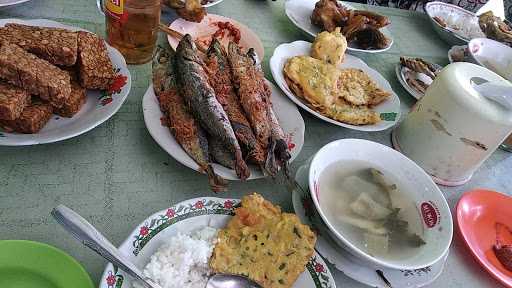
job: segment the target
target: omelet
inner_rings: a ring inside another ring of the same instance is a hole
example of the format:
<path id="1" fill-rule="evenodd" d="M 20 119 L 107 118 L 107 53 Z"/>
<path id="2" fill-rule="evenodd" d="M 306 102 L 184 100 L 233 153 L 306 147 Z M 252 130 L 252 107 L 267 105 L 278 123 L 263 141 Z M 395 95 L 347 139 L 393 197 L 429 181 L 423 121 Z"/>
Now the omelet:
<path id="1" fill-rule="evenodd" d="M 340 96 L 344 98 L 348 102 L 354 105 L 365 105 L 374 106 L 379 104 L 388 99 L 392 94 L 379 88 L 375 82 L 362 70 L 350 68 L 348 69 L 342 69 L 341 75 L 338 84 Z"/>
<path id="2" fill-rule="evenodd" d="M 309 227 L 301 223 L 296 214 L 282 213 L 280 208 L 274 205 L 258 194 L 246 195 L 242 200 L 241 207 L 236 209 L 235 214 L 226 227 L 218 232 L 218 240 L 210 260 L 210 266 L 214 272 L 241 275 L 247 276 L 265 288 L 287 288 L 292 287 L 298 277 L 305 269 L 306 265 L 314 253 L 314 248 L 316 241 L 316 236 Z"/>
<path id="3" fill-rule="evenodd" d="M 295 95 L 303 99 L 314 110 L 325 116 L 338 121 L 354 125 L 361 125 L 374 124 L 380 122 L 380 115 L 367 106 L 363 105 L 355 105 L 351 103 L 346 99 L 351 99 L 346 94 L 343 87 L 348 84 L 340 82 L 344 80 L 343 71 L 335 66 L 309 56 L 297 56 L 289 59 L 285 65 L 284 72 L 285 79 L 288 85 Z"/>
<path id="4" fill-rule="evenodd" d="M 316 59 L 324 61 L 330 64 L 337 65 L 342 63 L 347 47 L 347 41 L 341 32 L 340 27 L 338 27 L 332 32 L 324 31 L 318 34 L 311 48 L 311 56 Z"/>

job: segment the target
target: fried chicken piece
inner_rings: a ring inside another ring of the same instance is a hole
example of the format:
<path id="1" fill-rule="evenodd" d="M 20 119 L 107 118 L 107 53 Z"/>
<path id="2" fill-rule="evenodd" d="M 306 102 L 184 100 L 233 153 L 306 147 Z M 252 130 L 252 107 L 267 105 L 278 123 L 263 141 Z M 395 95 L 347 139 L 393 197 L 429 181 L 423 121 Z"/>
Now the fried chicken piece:
<path id="1" fill-rule="evenodd" d="M 494 16 L 493 11 L 489 11 L 484 13 L 479 16 L 479 25 L 481 29 L 485 34 L 487 38 L 495 40 L 512 47 L 512 28 L 498 17 Z"/>
<path id="2" fill-rule="evenodd" d="M 177 14 L 182 18 L 188 21 L 193 22 L 200 23 L 206 15 L 207 14 L 206 9 L 201 6 L 200 0 L 186 0 L 184 8 L 180 8 L 176 10 Z"/>
<path id="3" fill-rule="evenodd" d="M 331 32 L 335 30 L 335 28 L 341 26 L 342 23 L 348 19 L 349 10 L 342 6 L 338 1 L 334 0 L 320 0 L 315 4 L 315 8 L 312 13 L 311 20 L 312 24 L 317 26 L 326 31 Z"/>

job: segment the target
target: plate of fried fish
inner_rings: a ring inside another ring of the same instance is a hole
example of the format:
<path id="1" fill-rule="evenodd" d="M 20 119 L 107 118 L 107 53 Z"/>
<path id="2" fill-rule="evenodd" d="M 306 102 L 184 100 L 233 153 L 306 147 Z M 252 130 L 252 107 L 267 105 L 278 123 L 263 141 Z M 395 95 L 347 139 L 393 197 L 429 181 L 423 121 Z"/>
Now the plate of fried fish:
<path id="1" fill-rule="evenodd" d="M 293 24 L 312 37 L 316 37 L 320 32 L 324 31 L 333 32 L 337 27 L 341 28 L 343 35 L 347 38 L 349 51 L 373 53 L 382 52 L 390 49 L 393 43 L 393 39 L 390 32 L 386 27 L 391 23 L 388 17 L 369 11 L 356 9 L 345 2 L 334 0 L 287 0 L 285 4 L 285 10 L 286 14 Z"/>
<path id="2" fill-rule="evenodd" d="M 280 45 L 275 49 L 274 54 L 270 60 L 270 66 L 272 74 L 279 87 L 292 101 L 305 110 L 323 120 L 336 125 L 360 131 L 381 131 L 394 126 L 400 117 L 400 100 L 384 77 L 357 57 L 345 53 L 320 54 L 314 50 L 315 46 L 326 47 L 322 42 L 318 45 L 303 41 L 294 42 Z M 337 44 L 334 49 L 340 48 Z"/>
<path id="3" fill-rule="evenodd" d="M 114 115 L 122 105 L 129 93 L 131 84 L 131 78 L 123 56 L 98 36 L 77 27 L 73 27 L 49 20 L 41 19 L 35 20 L 1 19 L 0 24 L 0 120 L 0 145 L 17 146 L 50 143 L 68 139 L 84 133 L 96 127 Z"/>
<path id="4" fill-rule="evenodd" d="M 260 67 L 255 64 L 254 53 L 251 49 L 245 54 L 237 44 L 231 42 L 227 51 L 217 39 L 213 41 L 204 57 L 200 55 L 190 35 L 185 35 L 178 46 L 176 52 L 170 47 L 160 47 L 153 60 L 153 87 L 149 88 L 143 100 L 144 119 L 149 132 L 160 145 L 165 150 L 179 162 L 193 169 L 207 174 L 212 190 L 218 192 L 226 189 L 226 180 L 243 180 L 260 178 L 267 175 L 274 176 L 280 171 L 288 172 L 288 163 L 296 157 L 302 148 L 304 137 L 304 122 L 296 107 L 269 82 L 264 77 Z"/>
<path id="5" fill-rule="evenodd" d="M 205 197 L 186 200 L 154 214 L 136 227 L 119 249 L 133 263 L 139 267 L 143 267 L 143 275 L 151 279 L 163 288 L 200 288 L 205 287 L 209 277 L 216 273 L 236 275 L 244 275 L 265 288 L 335 288 L 336 284 L 326 264 L 315 250 L 316 236 L 310 227 L 303 224 L 295 214 L 282 212 L 280 207 L 263 198 L 260 194 L 254 194 L 243 196 L 242 200 Z M 106 267 L 98 287 L 103 288 L 143 288 L 142 284 L 136 282 L 123 271 L 109 263 Z"/>
<path id="6" fill-rule="evenodd" d="M 437 64 L 429 62 L 421 58 L 409 57 L 400 57 L 400 63 L 396 67 L 395 72 L 400 83 L 408 93 L 418 100 L 423 97 L 427 89 L 431 84 L 443 67 Z"/>

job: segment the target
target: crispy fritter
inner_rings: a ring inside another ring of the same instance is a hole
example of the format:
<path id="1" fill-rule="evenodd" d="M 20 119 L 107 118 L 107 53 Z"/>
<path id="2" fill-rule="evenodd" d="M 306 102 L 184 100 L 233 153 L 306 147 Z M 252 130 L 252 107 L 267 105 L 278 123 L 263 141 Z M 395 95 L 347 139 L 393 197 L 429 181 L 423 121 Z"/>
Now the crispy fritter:
<path id="1" fill-rule="evenodd" d="M 322 60 L 330 64 L 337 65 L 343 61 L 345 52 L 347 48 L 347 41 L 345 37 L 341 34 L 339 26 L 332 32 L 324 31 L 318 34 L 311 48 L 311 56 L 317 59 Z"/>
<path id="2" fill-rule="evenodd" d="M 217 273 L 223 273 L 245 275 L 259 284 L 264 288 L 285 288 L 292 287 L 297 278 L 305 269 L 306 265 L 313 254 L 316 241 L 316 237 L 309 227 L 302 224 L 295 214 L 282 213 L 280 208 L 267 201 L 257 193 L 243 197 L 241 207 L 235 210 L 236 216 L 231 219 L 226 228 L 219 231 L 218 238 L 209 266 Z"/>
<path id="3" fill-rule="evenodd" d="M 339 94 L 342 97 L 348 102 L 355 105 L 368 105 L 372 106 L 377 105 L 388 99 L 392 94 L 379 88 L 373 80 L 363 71 L 359 69 L 350 69 L 342 69 L 341 75 L 338 82 Z"/>
<path id="4" fill-rule="evenodd" d="M 305 100 L 306 104 L 314 110 L 329 118 L 342 122 L 354 125 L 361 125 L 374 124 L 380 122 L 380 115 L 366 106 L 350 104 L 341 94 L 339 89 L 345 85 L 339 83 L 342 81 L 343 70 L 337 69 L 335 65 L 328 64 L 308 56 L 300 56 L 289 59 L 285 65 L 284 72 L 286 82 L 295 95 Z M 378 103 L 377 97 L 373 102 Z"/>

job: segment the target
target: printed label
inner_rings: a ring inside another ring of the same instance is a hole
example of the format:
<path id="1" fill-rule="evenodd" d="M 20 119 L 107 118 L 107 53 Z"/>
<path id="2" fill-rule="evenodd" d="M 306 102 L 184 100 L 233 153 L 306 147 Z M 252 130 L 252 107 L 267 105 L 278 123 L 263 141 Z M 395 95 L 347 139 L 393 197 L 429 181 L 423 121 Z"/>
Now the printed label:
<path id="1" fill-rule="evenodd" d="M 425 225 L 429 228 L 433 228 L 434 227 L 439 223 L 440 217 L 438 209 L 435 206 L 432 202 L 425 202 L 421 204 L 420 208 Z"/>
<path id="2" fill-rule="evenodd" d="M 106 3 L 106 9 L 108 14 L 113 17 L 117 19 L 120 19 L 123 14 L 124 10 L 124 0 L 107 0 Z"/>

